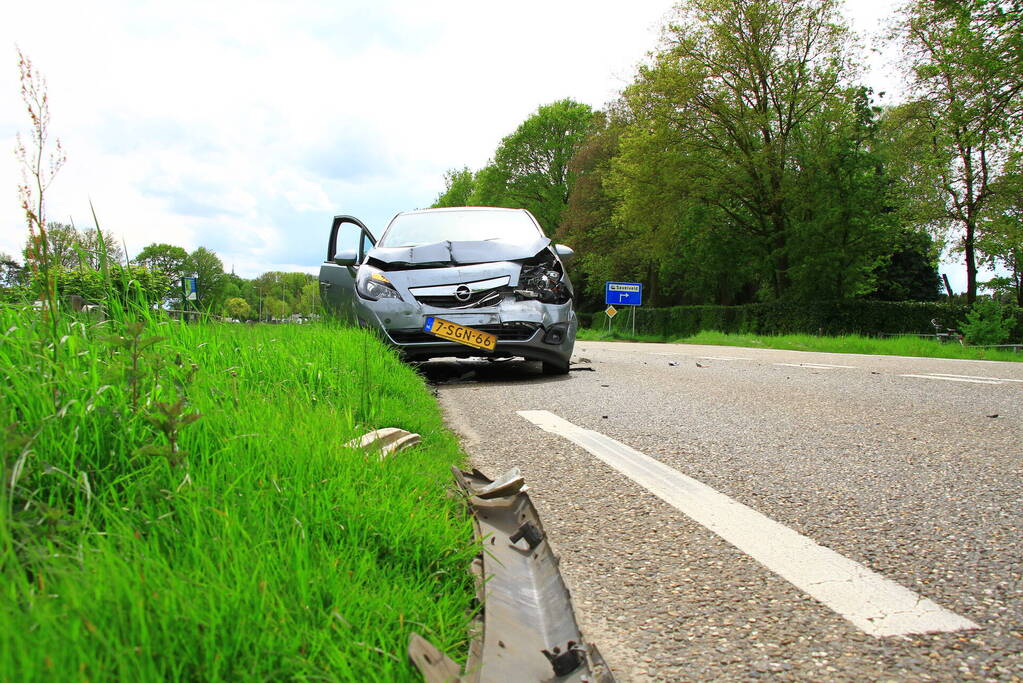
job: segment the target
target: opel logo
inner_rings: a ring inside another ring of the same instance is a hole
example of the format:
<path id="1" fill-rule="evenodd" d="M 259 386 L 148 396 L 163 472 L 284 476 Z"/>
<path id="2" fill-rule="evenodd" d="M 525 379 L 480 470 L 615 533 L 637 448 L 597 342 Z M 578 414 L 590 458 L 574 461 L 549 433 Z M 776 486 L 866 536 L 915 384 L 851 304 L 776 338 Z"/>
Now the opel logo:
<path id="1" fill-rule="evenodd" d="M 472 293 L 470 289 L 465 285 L 459 285 L 456 289 L 454 295 L 457 300 L 461 302 L 465 302 L 469 300 Z"/>

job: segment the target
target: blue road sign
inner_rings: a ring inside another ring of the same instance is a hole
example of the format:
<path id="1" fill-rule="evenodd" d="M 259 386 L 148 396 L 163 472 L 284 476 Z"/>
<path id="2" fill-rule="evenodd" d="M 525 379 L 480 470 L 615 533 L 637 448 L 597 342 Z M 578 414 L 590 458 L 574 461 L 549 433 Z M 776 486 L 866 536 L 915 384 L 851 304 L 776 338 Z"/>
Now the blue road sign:
<path id="1" fill-rule="evenodd" d="M 606 282 L 605 287 L 605 304 L 619 306 L 641 306 L 642 298 L 642 283 Z"/>
<path id="2" fill-rule="evenodd" d="M 188 300 L 195 300 L 197 297 L 197 277 L 184 277 L 182 280 L 183 288 L 185 292 L 185 298 Z"/>

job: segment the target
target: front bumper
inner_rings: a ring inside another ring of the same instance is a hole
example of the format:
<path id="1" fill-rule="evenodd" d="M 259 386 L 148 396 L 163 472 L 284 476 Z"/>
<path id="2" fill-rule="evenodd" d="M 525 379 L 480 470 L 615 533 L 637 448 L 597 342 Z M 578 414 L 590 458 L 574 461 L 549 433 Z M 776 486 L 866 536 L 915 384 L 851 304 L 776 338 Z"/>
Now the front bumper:
<path id="1" fill-rule="evenodd" d="M 413 304 L 392 299 L 369 301 L 356 296 L 356 311 L 360 324 L 381 330 L 385 340 L 402 351 L 406 358 L 419 360 L 436 357 L 490 357 L 499 358 L 516 357 L 554 363 L 567 363 L 572 353 L 577 327 L 577 321 L 571 302 L 563 304 L 548 304 L 533 300 L 517 300 L 509 295 L 496 306 L 469 310 L 456 310 Z M 426 318 L 432 316 L 497 335 L 498 341 L 494 352 L 488 352 L 438 338 L 423 330 Z M 561 323 L 566 329 L 560 343 L 553 344 L 543 341 L 549 330 Z"/>

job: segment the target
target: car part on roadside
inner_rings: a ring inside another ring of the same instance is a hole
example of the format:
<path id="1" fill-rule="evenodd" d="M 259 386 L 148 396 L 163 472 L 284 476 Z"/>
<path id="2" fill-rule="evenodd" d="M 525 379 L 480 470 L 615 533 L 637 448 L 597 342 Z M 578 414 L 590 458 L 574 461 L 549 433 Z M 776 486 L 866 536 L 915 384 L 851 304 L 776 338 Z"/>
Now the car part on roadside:
<path id="1" fill-rule="evenodd" d="M 519 468 L 515 467 L 487 485 L 475 491 L 475 495 L 480 498 L 485 500 L 513 495 L 519 492 L 527 490 L 525 486 L 524 479 Z"/>
<path id="2" fill-rule="evenodd" d="M 483 635 L 472 640 L 464 675 L 458 676 L 458 666 L 417 634 L 411 634 L 408 654 L 428 683 L 457 680 L 463 683 L 485 683 L 509 681 L 548 681 L 555 677 L 562 681 L 597 683 L 614 683 L 614 676 L 594 644 L 585 645 L 573 612 L 570 595 L 558 569 L 558 560 L 547 542 L 538 514 L 527 493 L 521 473 L 515 468 L 492 481 L 477 470 L 467 473 L 451 468 L 472 513 L 477 540 L 485 544 L 485 550 L 473 562 L 483 623 L 475 623 L 472 630 Z"/>
<path id="3" fill-rule="evenodd" d="M 544 650 L 542 652 L 549 660 L 556 676 L 564 676 L 576 670 L 583 663 L 587 649 L 578 645 L 573 641 L 568 641 L 567 646 L 563 652 L 560 647 L 554 647 L 552 651 Z"/>
<path id="4" fill-rule="evenodd" d="M 368 451 L 376 451 L 381 459 L 385 457 L 419 444 L 421 440 L 420 435 L 396 428 L 384 428 L 369 432 L 361 437 L 348 442 L 344 445 L 349 448 L 356 448 Z"/>

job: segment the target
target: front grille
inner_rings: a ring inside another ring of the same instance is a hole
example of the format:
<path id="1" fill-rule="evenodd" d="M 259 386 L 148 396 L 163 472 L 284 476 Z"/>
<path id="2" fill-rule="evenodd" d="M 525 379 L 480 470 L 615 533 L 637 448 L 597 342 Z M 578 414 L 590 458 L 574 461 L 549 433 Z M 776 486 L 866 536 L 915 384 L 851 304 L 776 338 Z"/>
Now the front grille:
<path id="1" fill-rule="evenodd" d="M 540 326 L 534 323 L 518 323 L 503 325 L 478 325 L 470 326 L 474 329 L 496 335 L 499 342 L 519 342 L 529 340 Z M 398 344 L 434 343 L 448 341 L 428 333 L 421 329 L 387 330 L 390 337 Z"/>
<path id="2" fill-rule="evenodd" d="M 460 301 L 454 296 L 417 296 L 416 300 L 423 305 L 441 308 L 454 309 L 463 309 L 484 307 L 498 304 L 501 297 L 501 291 L 496 289 L 477 292 L 473 292 L 468 300 L 464 301 Z"/>

